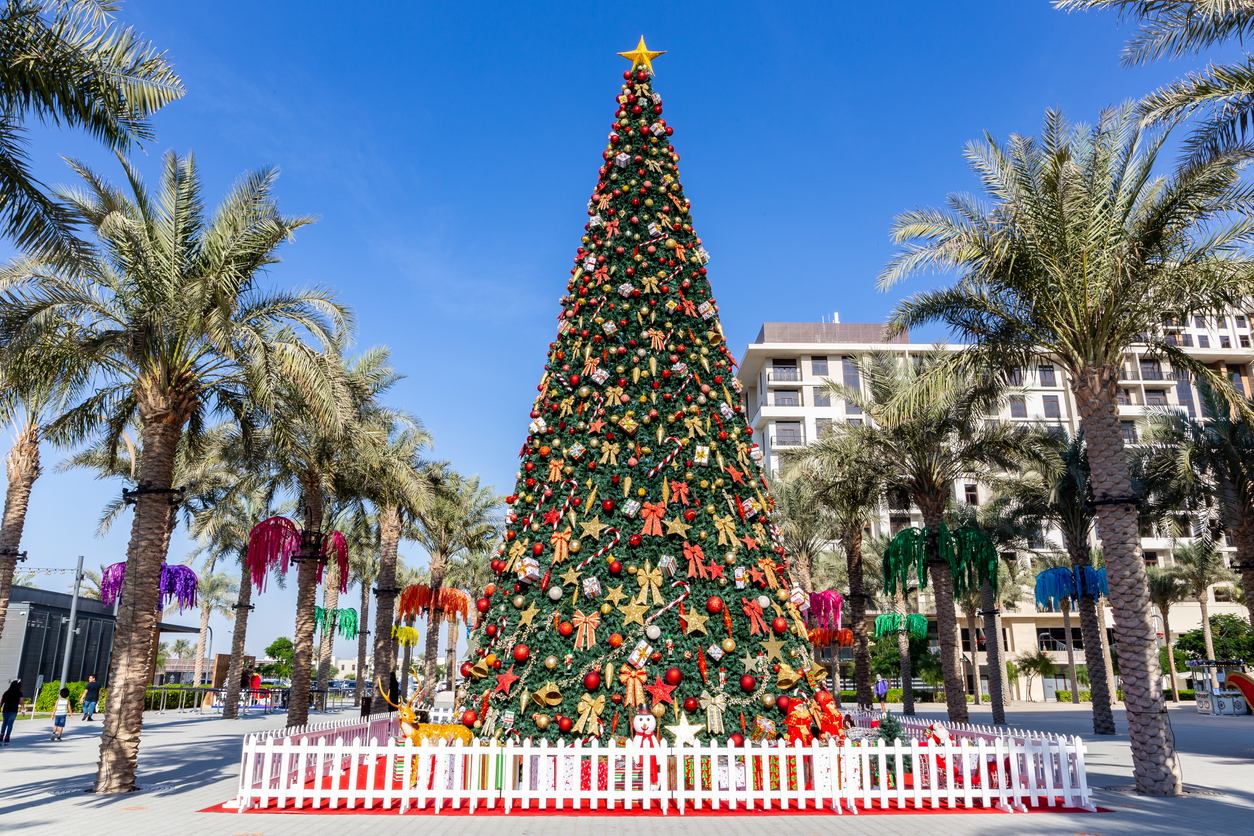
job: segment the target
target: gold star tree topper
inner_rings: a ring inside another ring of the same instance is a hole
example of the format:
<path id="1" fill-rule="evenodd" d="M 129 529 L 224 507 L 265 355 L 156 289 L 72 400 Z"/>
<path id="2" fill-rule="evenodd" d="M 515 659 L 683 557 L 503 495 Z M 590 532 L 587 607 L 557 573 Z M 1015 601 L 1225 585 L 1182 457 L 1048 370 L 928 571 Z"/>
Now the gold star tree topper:
<path id="1" fill-rule="evenodd" d="M 643 36 L 641 36 L 638 46 L 634 51 L 616 53 L 632 62 L 632 70 L 642 63 L 651 74 L 652 68 L 651 61 L 658 56 L 665 54 L 665 51 L 649 51 L 646 46 Z"/>

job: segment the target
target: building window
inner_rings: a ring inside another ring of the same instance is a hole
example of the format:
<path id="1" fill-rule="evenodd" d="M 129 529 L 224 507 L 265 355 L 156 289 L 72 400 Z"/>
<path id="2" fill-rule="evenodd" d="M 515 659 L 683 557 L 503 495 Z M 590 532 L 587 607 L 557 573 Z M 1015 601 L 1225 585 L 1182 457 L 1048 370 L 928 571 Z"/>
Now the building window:
<path id="1" fill-rule="evenodd" d="M 775 422 L 775 435 L 774 446 L 800 446 L 803 442 L 802 430 L 800 422 Z"/>
<path id="2" fill-rule="evenodd" d="M 1137 438 L 1136 423 L 1133 421 L 1121 421 L 1121 434 L 1125 444 L 1137 444 Z"/>
<path id="3" fill-rule="evenodd" d="M 1226 366 L 1228 376 L 1234 388 L 1240 395 L 1245 396 L 1246 392 L 1242 380 L 1239 366 Z"/>
<path id="4" fill-rule="evenodd" d="M 1128 406 L 1132 405 L 1132 398 L 1129 390 L 1120 388 L 1117 392 L 1117 401 L 1119 406 Z"/>
<path id="5" fill-rule="evenodd" d="M 830 431 L 833 425 L 832 419 L 828 418 L 817 418 L 815 422 L 816 426 L 816 437 L 821 438 Z"/>
<path id="6" fill-rule="evenodd" d="M 1042 387 L 1052 387 L 1056 386 L 1055 371 L 1052 364 L 1042 364 L 1039 368 L 1040 382 Z"/>
<path id="7" fill-rule="evenodd" d="M 770 380 L 787 382 L 798 381 L 801 379 L 799 370 L 796 358 L 774 358 L 772 361 L 772 366 L 770 374 Z"/>
<path id="8" fill-rule="evenodd" d="M 1010 399 L 1010 413 L 1012 418 L 1027 418 L 1026 403 L 1025 398 L 1021 396 L 1012 396 Z"/>
<path id="9" fill-rule="evenodd" d="M 1249 349 L 1251 347 L 1249 335 L 1238 335 L 1239 343 L 1240 347 Z"/>
<path id="10" fill-rule="evenodd" d="M 863 419 L 859 418 L 847 418 L 847 423 L 851 425 L 860 426 L 863 424 Z"/>
<path id="11" fill-rule="evenodd" d="M 1177 399 L 1181 406 L 1186 407 L 1190 418 L 1196 418 L 1195 407 L 1191 384 L 1187 378 L 1178 380 L 1176 387 Z"/>
<path id="12" fill-rule="evenodd" d="M 1217 322 L 1218 328 L 1226 328 L 1226 317 L 1223 315 L 1219 315 L 1217 318 Z"/>
<path id="13" fill-rule="evenodd" d="M 842 359 L 842 368 L 843 382 L 845 386 L 855 391 L 860 391 L 860 379 L 855 357 L 845 355 Z M 846 400 L 845 414 L 856 415 L 861 415 L 861 409 Z"/>
<path id="14" fill-rule="evenodd" d="M 1235 316 L 1236 327 L 1243 329 L 1247 328 L 1247 320 L 1245 316 L 1239 314 Z"/>
<path id="15" fill-rule="evenodd" d="M 1220 335 L 1220 349 L 1231 349 L 1231 341 L 1229 335 Z"/>
<path id="16" fill-rule="evenodd" d="M 1206 324 L 1204 318 L 1200 316 L 1195 316 L 1194 324 L 1196 329 L 1202 329 L 1206 328 Z"/>
<path id="17" fill-rule="evenodd" d="M 893 537 L 901 531 L 911 527 L 911 521 L 909 516 L 890 516 L 890 530 Z"/>
<path id="18" fill-rule="evenodd" d="M 1182 345 L 1186 347 L 1193 347 L 1193 338 L 1191 334 L 1185 333 L 1181 335 L 1182 337 Z"/>
<path id="19" fill-rule="evenodd" d="M 1168 405 L 1167 395 L 1165 390 L 1146 390 L 1146 406 L 1164 406 Z"/>
<path id="20" fill-rule="evenodd" d="M 1216 603 L 1230 603 L 1234 602 L 1233 594 L 1234 590 L 1232 587 L 1214 587 L 1214 599 Z"/>
<path id="21" fill-rule="evenodd" d="M 1208 335 L 1198 335 L 1198 348 L 1210 348 L 1210 343 Z"/>
<path id="22" fill-rule="evenodd" d="M 964 487 L 964 498 L 968 506 L 979 506 L 979 497 L 977 485 L 971 484 L 966 484 Z"/>
<path id="23" fill-rule="evenodd" d="M 831 407 L 830 394 L 824 389 L 820 387 L 814 387 L 813 392 L 813 405 L 817 407 Z"/>
<path id="24" fill-rule="evenodd" d="M 1158 566 L 1158 556 L 1156 551 L 1145 551 L 1143 554 L 1145 562 L 1147 566 Z"/>
<path id="25" fill-rule="evenodd" d="M 1016 386 L 1023 386 L 1023 373 L 1022 369 L 1017 367 L 1010 370 L 1008 374 L 1008 378 L 1011 385 Z"/>
<path id="26" fill-rule="evenodd" d="M 775 406 L 801 406 L 800 392 L 797 390 L 775 390 L 774 393 L 775 398 L 774 403 Z"/>
<path id="27" fill-rule="evenodd" d="M 1160 363 L 1156 360 L 1146 360 L 1142 359 L 1140 363 L 1141 378 L 1144 380 L 1163 380 L 1163 374 Z"/>
<path id="28" fill-rule="evenodd" d="M 1046 418 L 1061 419 L 1061 414 L 1058 396 L 1054 395 L 1044 395 L 1043 399 L 1044 413 Z"/>
<path id="29" fill-rule="evenodd" d="M 828 361 L 826 356 L 811 356 L 812 374 L 816 376 L 826 376 L 829 374 L 828 367 Z"/>

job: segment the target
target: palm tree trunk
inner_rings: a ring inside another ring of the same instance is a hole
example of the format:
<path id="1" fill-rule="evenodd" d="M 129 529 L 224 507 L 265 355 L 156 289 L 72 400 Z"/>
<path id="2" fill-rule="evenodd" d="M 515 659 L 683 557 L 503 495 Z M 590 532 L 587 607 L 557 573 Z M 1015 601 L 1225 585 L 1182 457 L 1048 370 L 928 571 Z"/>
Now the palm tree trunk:
<path id="1" fill-rule="evenodd" d="M 1254 595 L 1250 594 L 1254 587 L 1254 515 L 1244 515 L 1234 527 L 1233 537 L 1237 550 L 1234 562 L 1241 566 L 1240 574 L 1243 588 L 1246 592 L 1246 599 L 1247 611 L 1252 630 L 1254 630 Z M 0 611 L 0 618 L 4 617 Z M 4 591 L 0 589 L 0 595 Z"/>
<path id="2" fill-rule="evenodd" d="M 1103 657 L 1106 671 L 1108 686 L 1108 693 L 1112 702 L 1120 700 L 1121 696 L 1118 680 L 1115 670 L 1114 661 L 1104 617 L 1105 605 L 1100 598 L 1096 603 L 1096 611 Z"/>
<path id="3" fill-rule="evenodd" d="M 939 527 L 943 520 L 943 499 L 939 502 L 919 502 L 916 498 L 916 502 L 923 511 L 925 524 L 928 528 L 926 551 L 936 609 L 948 718 L 951 723 L 967 723 L 969 718 L 958 658 L 959 642 L 951 569 L 948 562 L 939 556 Z"/>
<path id="4" fill-rule="evenodd" d="M 430 566 L 430 588 L 431 602 L 425 639 L 424 678 L 419 704 L 425 707 L 430 705 L 434 695 L 438 678 L 438 647 L 441 621 L 444 616 L 444 610 L 439 607 L 439 597 L 446 569 L 446 555 L 431 555 Z"/>
<path id="5" fill-rule="evenodd" d="M 913 716 L 915 712 L 913 693 L 913 674 L 909 648 L 909 635 L 906 629 L 907 608 L 905 595 L 900 592 L 896 595 L 896 608 L 899 620 L 897 639 L 899 655 L 899 663 L 903 696 L 903 715 Z"/>
<path id="6" fill-rule="evenodd" d="M 458 621 L 454 618 L 448 620 L 448 643 L 446 659 L 446 677 L 450 692 L 454 689 L 456 678 L 456 656 L 457 634 Z"/>
<path id="7" fill-rule="evenodd" d="M 313 558 L 300 561 L 298 572 L 296 619 L 295 624 L 293 670 L 288 710 L 288 728 L 303 726 L 308 723 L 317 583 L 317 562 Z M 323 497 L 319 474 L 309 474 L 302 485 L 302 499 L 304 503 L 304 526 L 307 531 L 321 531 L 323 512 Z"/>
<path id="8" fill-rule="evenodd" d="M 797 585 L 808 594 L 813 592 L 812 573 L 812 555 L 799 553 L 790 562 L 790 574 Z"/>
<path id="9" fill-rule="evenodd" d="M 977 631 L 977 613 L 973 610 L 966 612 L 970 642 L 971 662 L 973 685 L 973 704 L 981 704 L 981 686 Z"/>
<path id="10" fill-rule="evenodd" d="M 8 553 L 0 556 L 0 638 L 3 634 L 12 581 L 17 561 L 15 554 L 19 549 L 32 488 L 41 471 L 40 464 L 38 427 L 28 422 L 15 438 L 13 446 L 6 459 L 6 466 L 8 479 L 0 538 L 0 551 Z"/>
<path id="11" fill-rule="evenodd" d="M 367 675 L 367 645 L 369 617 L 370 584 L 366 578 L 359 578 L 360 590 L 360 617 L 359 621 L 357 667 L 356 671 L 354 705 L 360 706 L 364 691 L 365 682 Z"/>
<path id="12" fill-rule="evenodd" d="M 866 620 L 867 598 L 865 591 L 862 558 L 862 528 L 846 531 L 843 538 L 850 591 L 848 598 L 848 608 L 854 640 L 854 673 L 856 700 L 859 708 L 870 709 L 875 701 L 872 686 L 870 660 L 870 639 Z"/>
<path id="13" fill-rule="evenodd" d="M 395 670 L 396 650 L 393 642 L 392 631 L 395 612 L 397 554 L 401 531 L 401 517 L 399 507 L 395 505 L 385 505 L 378 508 L 378 519 L 380 538 L 380 554 L 379 569 L 376 581 L 378 592 L 373 653 L 375 681 L 381 681 L 387 688 L 387 675 Z M 386 712 L 388 707 L 380 694 L 376 694 L 373 702 L 372 711 L 376 713 Z"/>
<path id="14" fill-rule="evenodd" d="M 1083 368 L 1071 380 L 1087 443 L 1094 496 L 1100 504 L 1097 509 L 1098 527 L 1106 559 L 1119 653 L 1137 790 L 1148 794 L 1177 795 L 1182 792 L 1182 778 L 1164 713 L 1156 639 L 1151 616 L 1145 563 L 1141 554 L 1137 507 L 1130 500 L 1132 488 L 1116 403 L 1118 366 L 1101 369 Z"/>
<path id="15" fill-rule="evenodd" d="M 226 680 L 223 713 L 223 719 L 235 719 L 238 715 L 238 708 L 242 684 L 243 667 L 247 626 L 252 587 L 250 569 L 241 563 L 242 567 L 232 641 L 231 657 Z"/>
<path id="16" fill-rule="evenodd" d="M 1079 693 L 1072 635 L 1071 616 L 1071 599 L 1067 598 L 1062 601 L 1062 611 L 1067 654 L 1068 671 L 1073 705 L 1081 702 Z"/>
<path id="17" fill-rule="evenodd" d="M 210 606 L 202 601 L 201 608 L 200 630 L 197 643 L 194 668 L 193 686 L 199 686 L 204 673 L 206 641 L 210 617 Z"/>
<path id="18" fill-rule="evenodd" d="M 324 696 L 329 686 L 329 677 L 333 647 L 337 625 L 337 619 L 334 615 L 338 610 L 338 597 L 340 589 L 340 582 L 338 565 L 332 557 L 327 564 L 324 574 L 324 603 L 325 617 L 319 655 L 317 688 Z"/>
<path id="19" fill-rule="evenodd" d="M 1005 724 L 1005 711 L 1003 683 L 1004 666 L 1000 643 L 1001 639 L 1000 629 L 997 623 L 998 615 L 995 595 L 990 584 L 985 583 L 981 589 L 981 607 L 986 643 L 986 662 L 989 674 L 989 696 L 992 709 L 992 718 L 995 725 Z"/>
<path id="20" fill-rule="evenodd" d="M 400 686 L 400 696 L 403 701 L 409 691 L 409 682 L 411 662 L 412 645 L 406 642 L 403 646 L 401 667 Z M 417 616 L 411 615 L 405 619 L 405 625 L 412 628 Z"/>
<path id="21" fill-rule="evenodd" d="M 94 785 L 95 793 L 118 793 L 134 791 L 145 690 L 148 680 L 158 618 L 160 573 L 168 542 L 169 494 L 148 492 L 138 495 L 126 561 L 126 579 L 118 608 L 109 681 L 109 708 L 104 717 L 97 774 Z M 164 411 L 155 420 L 148 411 L 141 433 L 142 453 L 138 482 L 159 490 L 171 488 L 175 454 L 182 432 L 182 421 L 171 420 L 171 411 Z"/>
<path id="22" fill-rule="evenodd" d="M 1176 673 L 1176 666 L 1172 644 L 1172 634 L 1169 624 L 1169 607 L 1161 608 L 1164 625 L 1164 631 L 1168 654 L 1168 658 L 1170 669 L 1169 673 L 1173 702 L 1180 703 L 1179 695 L 1178 684 Z"/>
<path id="23" fill-rule="evenodd" d="M 1208 660 L 1215 660 L 1216 656 L 1213 641 L 1213 635 L 1208 615 L 1208 589 L 1203 589 L 1196 597 L 1200 607 L 1204 640 Z M 1212 693 L 1218 690 L 1217 674 L 1213 666 L 1209 670 L 1209 676 Z"/>

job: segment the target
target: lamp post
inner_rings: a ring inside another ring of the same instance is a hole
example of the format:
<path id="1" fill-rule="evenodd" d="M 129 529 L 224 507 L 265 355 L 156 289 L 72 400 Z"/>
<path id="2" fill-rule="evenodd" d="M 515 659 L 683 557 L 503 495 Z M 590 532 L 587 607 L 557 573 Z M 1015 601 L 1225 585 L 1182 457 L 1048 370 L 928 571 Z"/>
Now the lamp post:
<path id="1" fill-rule="evenodd" d="M 61 687 L 66 688 L 69 671 L 70 659 L 74 635 L 76 631 L 76 621 L 78 602 L 83 574 L 83 556 L 79 556 L 78 560 L 68 626 L 65 649 L 61 673 Z"/>

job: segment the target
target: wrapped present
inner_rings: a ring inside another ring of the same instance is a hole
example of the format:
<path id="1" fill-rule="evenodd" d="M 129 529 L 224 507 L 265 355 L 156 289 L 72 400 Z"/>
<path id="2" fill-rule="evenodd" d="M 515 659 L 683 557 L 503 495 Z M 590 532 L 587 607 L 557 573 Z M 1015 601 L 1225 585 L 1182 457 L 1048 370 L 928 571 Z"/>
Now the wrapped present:
<path id="1" fill-rule="evenodd" d="M 665 303 L 664 307 L 667 313 L 674 313 L 679 307 L 679 303 L 672 299 L 668 299 Z"/>
<path id="2" fill-rule="evenodd" d="M 602 594 L 602 589 L 599 579 L 595 577 L 582 578 L 582 589 L 585 596 L 591 598 L 599 598 Z"/>
<path id="3" fill-rule="evenodd" d="M 541 577 L 540 567 L 538 562 L 535 558 L 527 556 L 521 559 L 517 573 L 520 581 L 526 583 L 534 583 L 539 581 Z"/>
<path id="4" fill-rule="evenodd" d="M 629 283 L 622 283 L 617 289 L 618 294 L 624 298 L 630 298 L 635 290 L 633 285 Z"/>
<path id="5" fill-rule="evenodd" d="M 626 516 L 634 519 L 641 509 L 641 503 L 637 500 L 632 499 L 624 503 L 623 511 Z"/>
<path id="6" fill-rule="evenodd" d="M 618 422 L 618 426 L 621 430 L 629 435 L 633 435 L 640 425 L 632 418 L 628 416 L 623 418 Z"/>
<path id="7" fill-rule="evenodd" d="M 735 413 L 735 409 L 729 404 L 725 402 L 719 404 L 719 411 L 725 420 L 733 420 Z"/>
<path id="8" fill-rule="evenodd" d="M 593 781 L 592 777 L 593 765 L 593 760 L 596 760 L 596 790 L 602 792 L 607 791 L 610 766 L 607 758 L 603 758 L 585 760 L 580 759 L 581 774 L 580 779 L 580 789 L 586 791 L 591 790 Z"/>
<path id="9" fill-rule="evenodd" d="M 636 645 L 627 659 L 627 663 L 638 669 L 642 669 L 647 663 L 653 651 L 653 647 L 645 640 L 641 639 Z"/>
<path id="10" fill-rule="evenodd" d="M 617 324 L 610 320 L 608 320 L 602 325 L 604 333 L 608 336 L 612 336 L 617 332 L 618 328 Z"/>
<path id="11" fill-rule="evenodd" d="M 699 247 L 697 251 L 697 256 L 702 265 L 708 265 L 710 258 L 709 254 L 703 247 Z"/>
<path id="12" fill-rule="evenodd" d="M 661 237 L 663 233 L 657 222 L 649 222 L 647 229 L 649 235 L 654 238 Z"/>
<path id="13" fill-rule="evenodd" d="M 669 185 L 675 181 L 675 177 L 671 174 L 668 173 L 663 176 L 662 181 L 664 185 Z"/>
<path id="14" fill-rule="evenodd" d="M 591 272 L 595 271 L 597 264 L 596 256 L 588 256 L 585 260 L 583 265 L 586 272 Z"/>
<path id="15" fill-rule="evenodd" d="M 546 421 L 542 418 L 537 418 L 530 423 L 529 428 L 529 432 L 534 435 L 536 435 L 544 432 L 546 428 Z"/>
<path id="16" fill-rule="evenodd" d="M 677 362 L 672 365 L 671 369 L 673 373 L 681 376 L 687 374 L 688 369 L 686 364 L 682 362 Z"/>
<path id="17" fill-rule="evenodd" d="M 591 375 L 592 380 L 599 385 L 603 385 L 609 378 L 609 372 L 604 368 L 597 368 Z"/>
<path id="18" fill-rule="evenodd" d="M 621 153 L 615 155 L 614 162 L 617 167 L 621 169 L 627 167 L 630 161 L 630 156 L 626 153 L 619 152 Z"/>
<path id="19" fill-rule="evenodd" d="M 664 555 L 659 558 L 658 567 L 664 574 L 667 578 L 674 577 L 677 571 L 677 565 L 675 557 L 670 555 Z"/>
<path id="20" fill-rule="evenodd" d="M 725 654 L 721 647 L 716 643 L 712 643 L 706 651 L 706 655 L 708 656 L 716 662 L 722 659 Z"/>
<path id="21" fill-rule="evenodd" d="M 760 465 L 763 459 L 763 453 L 760 447 L 755 443 L 750 445 L 749 455 L 751 459 Z"/>
<path id="22" fill-rule="evenodd" d="M 580 442 L 576 442 L 567 449 L 567 455 L 574 459 L 578 460 L 582 458 L 586 451 L 586 448 Z"/>
<path id="23" fill-rule="evenodd" d="M 750 498 L 743 501 L 742 505 L 745 519 L 751 519 L 758 515 L 763 510 L 756 498 Z"/>
<path id="24" fill-rule="evenodd" d="M 665 134 L 666 128 L 659 122 L 655 122 L 650 126 L 650 130 L 654 136 L 661 136 Z"/>
<path id="25" fill-rule="evenodd" d="M 698 307 L 698 311 L 703 319 L 709 320 L 714 316 L 716 312 L 713 304 L 708 300 L 702 302 Z"/>
<path id="26" fill-rule="evenodd" d="M 564 335 L 571 331 L 574 325 L 569 320 L 563 319 L 559 321 L 558 330 L 560 335 Z"/>
<path id="27" fill-rule="evenodd" d="M 507 730 L 512 729 L 516 719 L 516 712 L 511 709 L 503 712 L 501 716 L 502 725 Z"/>
<path id="28" fill-rule="evenodd" d="M 600 215 L 598 214 L 592 216 L 589 220 L 589 228 L 599 227 L 604 226 L 604 222 Z"/>
<path id="29" fill-rule="evenodd" d="M 795 586 L 790 592 L 790 601 L 801 610 L 809 609 L 809 597 L 799 586 Z"/>
<path id="30" fill-rule="evenodd" d="M 738 566 L 734 568 L 733 573 L 734 582 L 737 589 L 745 589 L 747 575 L 745 567 Z"/>
<path id="31" fill-rule="evenodd" d="M 710 456 L 710 447 L 707 445 L 696 445 L 693 457 L 693 462 L 698 465 L 708 465 Z"/>
<path id="32" fill-rule="evenodd" d="M 776 737 L 776 725 L 775 721 L 759 715 L 755 718 L 751 739 L 755 742 L 760 742 L 764 740 L 774 740 Z"/>
<path id="33" fill-rule="evenodd" d="M 740 380 L 736 377 L 732 377 L 730 383 L 732 390 L 738 393 L 743 392 L 744 387 Z"/>
<path id="34" fill-rule="evenodd" d="M 654 92 L 652 95 L 652 99 L 655 105 L 660 105 L 662 102 L 662 97 L 660 93 Z"/>

